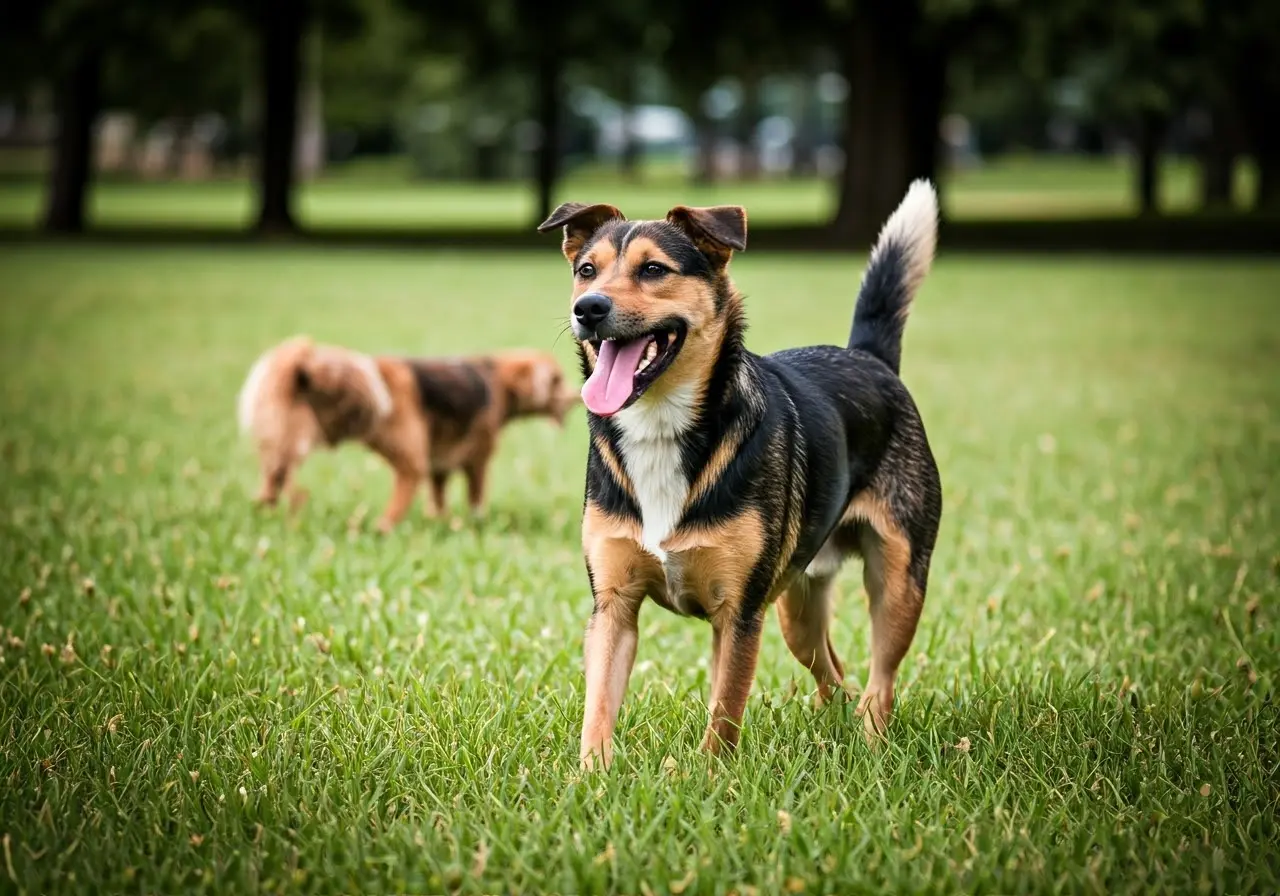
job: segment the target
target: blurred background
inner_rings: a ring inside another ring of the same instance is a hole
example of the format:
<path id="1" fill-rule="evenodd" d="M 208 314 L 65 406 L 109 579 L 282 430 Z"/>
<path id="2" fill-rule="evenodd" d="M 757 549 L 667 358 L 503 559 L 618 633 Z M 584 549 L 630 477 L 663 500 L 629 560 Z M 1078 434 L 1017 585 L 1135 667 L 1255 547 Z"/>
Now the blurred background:
<path id="1" fill-rule="evenodd" d="M 912 177 L 931 177 L 942 189 L 949 246 L 1137 248 L 1273 248 L 1280 207 L 1280 2 L 1269 0 L 954 0 L 742 2 L 655 0 L 548 5 L 512 0 L 46 0 L 6 6 L 0 26 L 0 229 L 9 236 L 37 231 L 159 234 L 296 232 L 352 238 L 532 242 L 532 226 L 566 198 L 614 202 L 630 215 L 660 214 L 672 204 L 730 202 L 749 206 L 754 244 L 863 249 Z"/>

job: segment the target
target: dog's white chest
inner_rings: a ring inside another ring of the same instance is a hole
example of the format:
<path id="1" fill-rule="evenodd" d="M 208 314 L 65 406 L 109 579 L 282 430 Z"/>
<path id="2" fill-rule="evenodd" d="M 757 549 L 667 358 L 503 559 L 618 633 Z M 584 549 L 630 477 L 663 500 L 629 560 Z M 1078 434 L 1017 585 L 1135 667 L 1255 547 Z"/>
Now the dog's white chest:
<path id="1" fill-rule="evenodd" d="M 619 413 L 616 418 L 622 433 L 621 444 L 623 464 L 631 481 L 642 519 L 641 546 L 665 563 L 667 553 L 661 546 L 674 531 L 683 514 L 689 491 L 689 484 L 682 470 L 679 437 L 693 422 L 694 394 L 692 389 L 676 389 L 660 402 L 640 402 Z"/>

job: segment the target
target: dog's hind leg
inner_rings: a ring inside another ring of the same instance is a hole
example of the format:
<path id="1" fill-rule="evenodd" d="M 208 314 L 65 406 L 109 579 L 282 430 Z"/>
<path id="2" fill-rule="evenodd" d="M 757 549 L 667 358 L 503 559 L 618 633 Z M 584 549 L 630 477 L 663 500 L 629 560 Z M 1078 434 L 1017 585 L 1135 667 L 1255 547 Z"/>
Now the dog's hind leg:
<path id="1" fill-rule="evenodd" d="M 275 449 L 270 446 L 263 446 L 260 450 L 260 485 L 256 498 L 258 504 L 265 507 L 274 507 L 290 481 L 295 464 L 295 460 L 288 452 Z"/>
<path id="2" fill-rule="evenodd" d="M 446 506 L 448 473 L 432 472 L 430 478 L 430 502 L 428 506 L 428 515 L 434 517 L 441 517 L 445 514 Z"/>
<path id="3" fill-rule="evenodd" d="M 813 675 L 817 683 L 819 701 L 829 701 L 842 682 L 844 675 L 842 664 L 832 648 L 829 631 L 831 615 L 831 591 L 835 575 L 812 576 L 800 575 L 777 601 L 777 612 L 786 644 L 792 653 Z"/>
<path id="4" fill-rule="evenodd" d="M 491 456 L 490 451 L 486 450 L 474 457 L 467 463 L 464 469 L 468 487 L 468 501 L 472 514 L 478 516 L 484 513 L 487 496 L 487 471 Z"/>
<path id="5" fill-rule="evenodd" d="M 864 583 L 868 594 L 871 623 L 871 656 L 868 682 L 858 707 L 868 739 L 883 737 L 893 706 L 895 680 L 899 666 L 914 637 L 924 601 L 924 590 L 911 573 L 911 544 L 905 533 L 888 514 L 871 513 L 862 529 L 861 549 L 864 559 Z"/>

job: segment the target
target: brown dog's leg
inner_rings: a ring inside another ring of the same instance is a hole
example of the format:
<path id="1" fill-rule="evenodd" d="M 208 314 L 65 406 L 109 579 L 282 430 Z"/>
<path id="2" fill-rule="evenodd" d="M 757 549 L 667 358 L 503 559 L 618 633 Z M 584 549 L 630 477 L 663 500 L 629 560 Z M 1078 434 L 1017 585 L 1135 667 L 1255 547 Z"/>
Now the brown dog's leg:
<path id="1" fill-rule="evenodd" d="M 843 667 L 831 646 L 829 632 L 831 609 L 831 588 L 834 576 L 810 577 L 801 574 L 777 602 L 777 611 L 785 641 L 791 652 L 813 675 L 817 683 L 819 700 L 826 703 L 841 685 L 844 675 Z"/>
<path id="2" fill-rule="evenodd" d="M 261 482 L 256 500 L 260 505 L 270 507 L 275 506 L 290 480 L 293 471 L 294 459 L 285 452 L 262 447 L 260 454 Z"/>
<path id="3" fill-rule="evenodd" d="M 480 515 L 484 511 L 486 499 L 486 485 L 487 469 L 490 457 L 486 454 L 469 462 L 465 468 L 465 473 L 468 485 L 468 499 L 470 508 L 473 514 Z"/>
<path id="4" fill-rule="evenodd" d="M 716 667 L 714 674 L 710 705 L 711 717 L 701 748 L 713 754 L 732 751 L 737 745 L 747 701 L 753 683 L 762 636 L 763 612 L 757 611 L 747 616 L 734 614 L 728 618 L 713 620 L 712 624 L 720 630 L 713 637 L 713 661 Z"/>
<path id="5" fill-rule="evenodd" d="M 289 490 L 289 506 L 290 512 L 295 513 L 301 510 L 309 499 L 309 492 L 306 488 L 299 486 L 295 481 L 291 483 Z"/>
<path id="6" fill-rule="evenodd" d="M 412 504 L 414 496 L 421 482 L 421 473 L 410 467 L 402 466 L 396 468 L 392 495 L 377 525 L 379 530 L 384 533 L 390 532 L 401 519 Z"/>
<path id="7" fill-rule="evenodd" d="M 914 637 L 923 604 L 923 594 L 911 577 L 909 569 L 911 549 L 905 534 L 888 520 L 880 519 L 878 528 L 865 527 L 862 539 L 862 551 L 864 558 L 864 583 L 868 594 L 871 620 L 871 658 L 868 684 L 858 706 L 869 741 L 883 736 L 893 707 L 895 680 L 899 665 Z"/>
<path id="8" fill-rule="evenodd" d="M 431 502 L 429 506 L 429 514 L 434 517 L 440 517 L 444 515 L 446 510 L 446 489 L 448 477 L 448 473 L 433 472 L 430 477 L 431 491 Z"/>

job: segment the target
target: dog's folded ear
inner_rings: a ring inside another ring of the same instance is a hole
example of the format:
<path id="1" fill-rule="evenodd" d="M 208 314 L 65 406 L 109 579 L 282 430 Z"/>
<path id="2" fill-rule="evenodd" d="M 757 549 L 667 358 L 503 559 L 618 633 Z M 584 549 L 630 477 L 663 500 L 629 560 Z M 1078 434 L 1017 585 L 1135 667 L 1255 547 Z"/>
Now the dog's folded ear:
<path id="1" fill-rule="evenodd" d="M 678 206 L 671 209 L 666 216 L 667 221 L 685 232 L 704 255 L 720 266 L 727 264 L 733 251 L 746 249 L 747 215 L 745 208 L 738 206 L 722 206 L 695 208 L 684 206 Z"/>
<path id="2" fill-rule="evenodd" d="M 561 205 L 537 228 L 539 232 L 546 232 L 558 227 L 564 227 L 564 238 L 562 249 L 567 259 L 572 262 L 588 238 L 605 223 L 612 220 L 626 220 L 619 208 L 606 204 L 589 204 L 570 202 Z"/>

